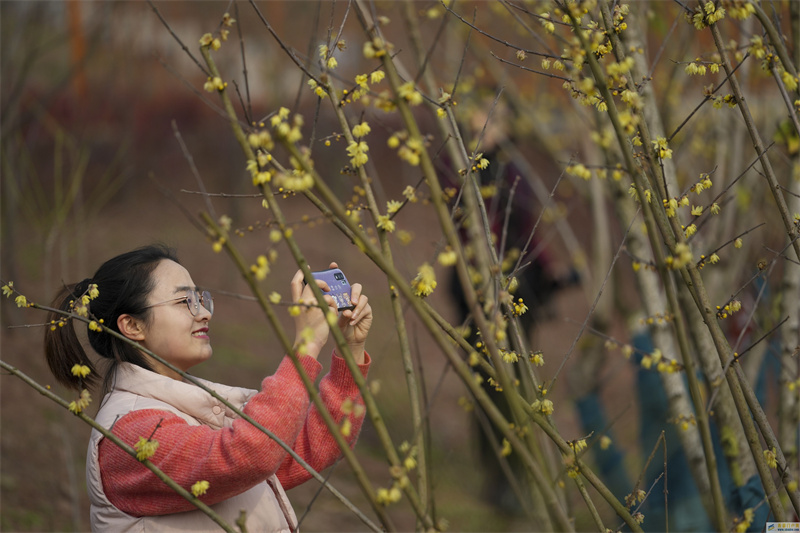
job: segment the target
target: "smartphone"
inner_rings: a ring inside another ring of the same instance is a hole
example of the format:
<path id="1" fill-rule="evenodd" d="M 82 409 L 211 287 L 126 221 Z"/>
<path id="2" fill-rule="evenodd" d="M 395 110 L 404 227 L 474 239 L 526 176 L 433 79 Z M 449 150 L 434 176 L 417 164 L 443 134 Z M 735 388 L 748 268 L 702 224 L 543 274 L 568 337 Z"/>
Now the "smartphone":
<path id="1" fill-rule="evenodd" d="M 351 291 L 351 287 L 343 272 L 339 268 L 316 272 L 312 272 L 312 275 L 315 279 L 325 281 L 331 290 L 323 293 L 332 296 L 337 306 L 338 310 L 352 309 L 355 307 L 350 300 Z"/>

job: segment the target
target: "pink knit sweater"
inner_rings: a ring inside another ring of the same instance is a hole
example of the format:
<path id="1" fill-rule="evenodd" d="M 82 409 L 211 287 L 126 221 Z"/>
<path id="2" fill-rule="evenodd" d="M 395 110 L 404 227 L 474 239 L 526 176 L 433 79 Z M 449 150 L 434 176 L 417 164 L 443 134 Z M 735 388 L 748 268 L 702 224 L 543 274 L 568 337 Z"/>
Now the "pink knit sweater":
<path id="1" fill-rule="evenodd" d="M 210 506 L 246 491 L 276 473 L 285 490 L 297 486 L 312 477 L 284 449 L 245 420 L 236 419 L 232 426 L 216 430 L 204 425 L 192 426 L 175 414 L 159 410 L 135 410 L 120 418 L 113 427 L 112 432 L 132 446 L 142 437 L 149 437 L 158 442 L 157 452 L 149 459 L 179 484 L 188 489 L 199 480 L 209 481 L 209 490 L 200 499 Z M 261 391 L 250 399 L 243 411 L 292 447 L 297 454 L 318 471 L 330 466 L 340 455 L 339 449 L 315 407 L 310 405 L 309 397 L 290 359 L 286 356 L 273 376 L 263 379 Z M 196 507 L 176 493 L 139 462 L 108 440 L 104 438 L 99 445 L 99 462 L 104 492 L 113 506 L 133 516 L 152 516 L 192 510 Z M 342 414 L 342 403 L 349 399 L 362 404 L 359 392 L 342 358 L 333 355 L 330 373 L 320 381 L 319 390 L 325 405 L 339 425 L 349 415 L 352 425 L 348 441 L 353 447 L 361 428 L 363 416 Z M 320 362 L 303 355 L 299 360 L 311 379 L 315 380 L 321 369 Z M 371 360 L 368 355 L 365 363 L 359 367 L 365 377 Z"/>

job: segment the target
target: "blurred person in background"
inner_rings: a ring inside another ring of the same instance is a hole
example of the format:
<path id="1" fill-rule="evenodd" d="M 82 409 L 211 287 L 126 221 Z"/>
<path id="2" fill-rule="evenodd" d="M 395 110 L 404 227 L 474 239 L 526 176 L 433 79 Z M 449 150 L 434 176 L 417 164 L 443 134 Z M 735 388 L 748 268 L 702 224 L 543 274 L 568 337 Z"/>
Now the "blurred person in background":
<path id="1" fill-rule="evenodd" d="M 532 233 L 539 214 L 538 203 L 530 182 L 515 162 L 515 155 L 504 149 L 517 143 L 507 131 L 511 128 L 512 112 L 504 102 L 497 101 L 489 117 L 490 102 L 479 103 L 476 108 L 466 114 L 471 120 L 461 128 L 464 138 L 481 139 L 476 151 L 489 165 L 474 165 L 473 174 L 477 179 L 486 210 L 490 232 L 498 255 L 503 250 L 503 256 L 499 258 L 504 275 L 508 275 L 522 254 L 521 269 L 515 273 L 518 285 L 513 294 L 514 300 L 522 299 L 529 310 L 519 317 L 524 335 L 529 338 L 538 322 L 550 316 L 551 302 L 556 292 L 578 282 L 577 274 L 573 273 L 562 279 L 554 274 L 549 249 Z M 485 475 L 484 499 L 505 512 L 521 513 L 519 498 L 508 476 L 525 471 L 513 453 L 509 460 L 511 467 L 508 471 L 498 467 L 496 444 L 503 437 L 493 429 L 491 438 L 485 433 L 491 424 L 481 424 L 476 426 L 476 437 L 481 465 Z M 474 346 L 479 341 L 459 279 L 454 271 L 450 279 L 449 291 L 456 306 L 458 323 L 470 325 L 468 341 Z M 463 179 L 448 157 L 442 157 L 439 163 L 440 179 L 443 187 L 460 189 Z M 471 261 L 474 252 L 464 225 L 468 216 L 463 201 L 457 206 L 455 219 L 467 258 Z M 507 418 L 511 416 L 504 396 L 484 379 L 482 385 Z M 518 487 L 528 485 L 525 479 L 519 479 Z M 480 286 L 476 286 L 480 298 L 483 294 Z"/>

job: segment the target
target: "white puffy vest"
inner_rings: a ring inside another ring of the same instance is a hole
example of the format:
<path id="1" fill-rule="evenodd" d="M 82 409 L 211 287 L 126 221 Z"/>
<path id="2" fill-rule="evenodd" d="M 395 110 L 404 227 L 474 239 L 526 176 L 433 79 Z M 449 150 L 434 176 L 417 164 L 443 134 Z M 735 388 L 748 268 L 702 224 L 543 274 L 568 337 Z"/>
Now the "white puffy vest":
<path id="1" fill-rule="evenodd" d="M 205 425 L 215 429 L 230 427 L 237 416 L 207 392 L 192 384 L 178 381 L 127 363 L 121 363 L 116 371 L 112 390 L 104 399 L 95 421 L 109 429 L 118 418 L 132 411 L 146 409 L 164 410 L 178 415 L 191 425 Z M 137 517 L 124 513 L 113 505 L 104 494 L 98 458 L 98 446 L 104 435 L 93 429 L 87 453 L 87 483 L 91 506 L 91 526 L 93 531 L 133 532 L 220 531 L 220 527 L 199 509 L 168 515 Z M 289 532 L 296 528 L 297 520 L 290 503 L 277 477 L 273 475 L 267 480 L 236 496 L 210 507 L 234 528 L 242 510 L 247 514 L 247 532 Z M 201 380 L 206 385 L 239 409 L 258 391 L 232 387 Z"/>

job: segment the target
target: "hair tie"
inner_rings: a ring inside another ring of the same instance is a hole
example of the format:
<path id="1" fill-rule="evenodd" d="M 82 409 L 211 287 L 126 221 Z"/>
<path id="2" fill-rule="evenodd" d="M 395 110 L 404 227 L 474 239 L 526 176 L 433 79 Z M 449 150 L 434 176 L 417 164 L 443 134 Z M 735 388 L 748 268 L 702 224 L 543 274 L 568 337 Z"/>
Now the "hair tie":
<path id="1" fill-rule="evenodd" d="M 73 291 L 74 297 L 78 297 L 88 290 L 89 286 L 92 282 L 91 278 L 86 278 L 75 285 Z"/>

